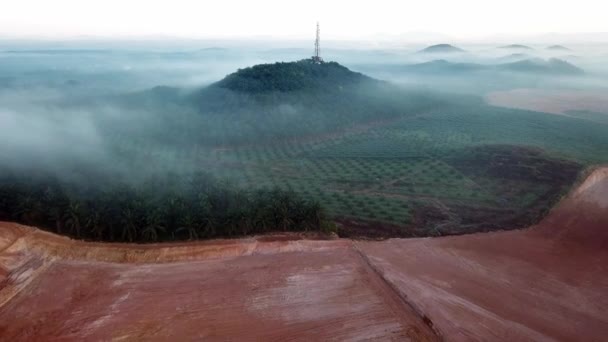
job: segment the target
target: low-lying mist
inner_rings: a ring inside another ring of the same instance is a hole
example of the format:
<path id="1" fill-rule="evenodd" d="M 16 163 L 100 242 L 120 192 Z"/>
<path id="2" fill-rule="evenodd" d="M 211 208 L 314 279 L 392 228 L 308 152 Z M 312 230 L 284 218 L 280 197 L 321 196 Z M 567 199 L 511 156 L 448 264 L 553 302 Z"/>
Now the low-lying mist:
<path id="1" fill-rule="evenodd" d="M 106 241 L 148 241 L 174 239 L 162 229 L 169 224 L 176 233 L 180 227 L 170 222 L 178 204 L 164 201 L 168 184 L 178 184 L 185 190 L 194 175 L 206 174 L 196 186 L 214 185 L 215 197 L 209 205 L 210 188 L 172 193 L 191 209 L 178 209 L 187 216 L 204 207 L 208 216 L 198 217 L 198 230 L 179 230 L 180 240 L 200 233 L 211 238 L 225 233 L 210 231 L 209 220 L 240 229 L 252 232 L 270 229 L 234 221 L 254 214 L 233 209 L 241 204 L 254 211 L 256 197 L 269 204 L 268 221 L 294 230 L 326 221 L 325 206 L 333 217 L 365 215 L 364 219 L 405 226 L 421 219 L 417 232 L 391 228 L 389 236 L 450 234 L 487 229 L 510 228 L 535 222 L 569 185 L 582 167 L 605 161 L 608 149 L 607 112 L 600 95 L 608 88 L 602 46 L 564 48 L 480 46 L 373 49 L 325 48 L 325 64 L 312 63 L 307 49 L 245 44 L 212 45 L 148 46 L 142 43 L 131 46 L 112 45 L 60 48 L 28 46 L 6 47 L 0 53 L 0 163 L 4 191 L 17 195 L 0 216 L 52 226 L 47 210 L 56 210 L 46 198 L 53 194 L 84 219 L 109 205 L 100 193 L 142 212 L 140 221 L 154 226 L 158 215 L 164 222 L 148 235 L 126 236 L 103 235 Z M 485 163 L 497 163 L 503 157 L 517 164 L 533 163 L 516 172 L 523 183 L 511 184 L 514 176 L 492 171 Z M 557 164 L 570 173 L 538 178 L 532 170 L 547 169 Z M 487 228 L 479 227 L 472 217 L 458 216 L 460 212 L 493 217 Z M 427 199 L 452 197 L 455 204 L 439 209 Z M 116 226 L 133 219 L 132 212 L 122 212 L 111 217 Z M 289 212 L 275 202 L 281 198 L 297 203 Z M 26 180 L 44 180 L 29 187 Z M 437 194 L 435 183 L 448 194 Z M 593 102 L 593 106 L 582 106 L 580 101 Z M 532 188 L 517 188 L 531 182 Z M 544 102 L 537 100 L 543 90 Z M 366 206 L 377 200 L 382 204 Z M 212 216 L 214 210 L 224 216 Z M 293 208 L 307 208 L 305 213 Z"/>
<path id="2" fill-rule="evenodd" d="M 242 47 L 179 46 L 172 49 L 136 45 L 134 50 L 107 44 L 100 47 L 56 49 L 45 47 L 38 49 L 34 46 L 11 48 L 5 45 L 0 57 L 0 121 L 3 133 L 0 137 L 0 155 L 4 165 L 39 163 L 51 168 L 69 164 L 72 160 L 120 168 L 125 150 L 141 144 L 156 144 L 158 149 L 182 148 L 178 145 L 188 141 L 220 146 L 258 141 L 257 133 L 262 140 L 325 132 L 338 128 L 340 121 L 325 122 L 319 118 L 328 116 L 321 107 L 313 108 L 299 97 L 276 93 L 263 99 L 247 97 L 229 99 L 230 94 L 201 95 L 194 107 L 176 101 L 176 91 L 183 98 L 203 93 L 206 87 L 238 69 L 265 62 L 298 60 L 307 57 L 308 50 L 302 48 Z M 502 47 L 465 47 L 458 53 L 424 53 L 415 48 L 380 50 L 344 50 L 328 48 L 325 52 L 327 60 L 335 60 L 356 71 L 360 71 L 376 78 L 408 86 L 402 94 L 414 91 L 440 91 L 444 93 L 465 93 L 483 97 L 487 92 L 516 88 L 605 88 L 602 65 L 598 66 L 597 60 L 605 53 L 600 47 L 575 47 L 552 51 L 542 47 L 529 48 L 524 51 Z M 534 59 L 560 58 L 582 69 L 585 73 L 569 75 L 553 69 L 495 70 L 492 66 Z M 274 132 L 259 126 L 261 115 L 277 123 Z M 334 111 L 349 111 L 344 116 L 353 115 L 362 104 L 345 108 L 337 104 Z M 399 95 L 392 89 L 384 94 L 386 104 Z M 176 130 L 171 136 L 161 132 L 171 126 Z M 235 129 L 241 129 L 242 142 L 235 138 Z M 180 129 L 187 135 L 196 134 L 197 138 L 180 136 Z M 334 94 L 320 101 L 331 101 Z M 172 88 L 154 88 L 158 86 L 167 86 Z M 360 89 L 360 95 L 368 92 Z"/>

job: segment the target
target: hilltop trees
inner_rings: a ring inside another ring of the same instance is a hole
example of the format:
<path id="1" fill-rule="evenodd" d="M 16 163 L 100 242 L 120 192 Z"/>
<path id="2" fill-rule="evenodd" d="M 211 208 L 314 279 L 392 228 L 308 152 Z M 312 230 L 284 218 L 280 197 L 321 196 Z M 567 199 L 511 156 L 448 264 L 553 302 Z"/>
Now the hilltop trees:
<path id="1" fill-rule="evenodd" d="M 362 74 L 351 71 L 347 68 L 335 62 L 330 62 L 318 64 L 309 59 L 296 62 L 279 62 L 272 64 L 262 64 L 240 70 L 228 76 L 216 84 L 217 86 L 239 92 L 250 93 L 259 93 L 276 91 L 285 92 L 307 89 L 317 90 L 357 84 L 364 82 L 374 82 L 374 80 Z"/>
<path id="2" fill-rule="evenodd" d="M 3 177 L 0 181 L 0 220 L 12 220 L 76 238 L 99 241 L 134 242 L 143 243 L 165 241 L 190 240 L 238 236 L 276 231 L 321 231 L 330 229 L 331 225 L 327 220 L 325 213 L 318 203 L 306 201 L 292 193 L 276 189 L 266 190 L 246 191 L 227 185 L 201 173 L 182 178 L 172 177 L 157 178 L 137 185 L 116 184 L 108 187 L 82 186 L 61 181 L 51 177 Z"/>
<path id="3" fill-rule="evenodd" d="M 166 115 L 165 124 L 154 132 L 154 139 L 169 142 L 178 145 L 195 143 L 208 146 L 271 142 L 331 132 L 350 125 L 413 115 L 437 106 L 438 101 L 425 90 L 407 90 L 353 71 L 335 62 L 316 64 L 307 59 L 298 62 L 263 64 L 238 70 L 220 81 L 186 95 L 178 101 L 182 110 L 163 110 L 160 116 Z M 166 102 L 157 101 L 151 111 L 166 106 Z"/>

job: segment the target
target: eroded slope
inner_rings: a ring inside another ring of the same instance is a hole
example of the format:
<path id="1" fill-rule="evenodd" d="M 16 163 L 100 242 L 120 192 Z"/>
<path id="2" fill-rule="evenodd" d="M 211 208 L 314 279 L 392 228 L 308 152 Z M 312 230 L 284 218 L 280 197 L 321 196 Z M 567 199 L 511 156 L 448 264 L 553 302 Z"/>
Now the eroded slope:
<path id="1" fill-rule="evenodd" d="M 258 238 L 185 244 L 136 246 L 82 243 L 10 223 L 1 223 L 0 244 L 0 338 L 13 341 L 56 338 L 67 340 L 148 339 L 163 340 L 206 339 L 269 340 L 438 340 L 599 340 L 608 334 L 608 320 L 604 312 L 608 304 L 608 167 L 595 171 L 538 225 L 527 230 L 502 232 L 443 238 L 399 239 L 377 242 L 355 242 L 347 240 L 318 241 Z"/>
<path id="2" fill-rule="evenodd" d="M 254 239 L 162 246 L 131 246 L 92 244 L 77 242 L 20 226 L 4 223 L 17 237 L 2 254 L 3 259 L 12 257 L 12 261 L 1 264 L 4 276 L 0 293 L 5 295 L 0 310 L 0 339 L 23 341 L 51 338 L 73 340 L 183 340 L 194 339 L 231 340 L 341 340 L 364 339 L 431 341 L 438 339 L 423 321 L 368 265 L 347 240 L 321 241 L 262 241 Z"/>
<path id="3" fill-rule="evenodd" d="M 592 173 L 583 184 L 558 206 L 540 224 L 525 231 L 513 231 L 434 239 L 391 240 L 382 242 L 358 243 L 376 269 L 434 323 L 436 328 L 449 340 L 573 340 L 598 341 L 608 334 L 608 319 L 605 314 L 608 303 L 608 185 L 608 169 L 600 169 Z"/>

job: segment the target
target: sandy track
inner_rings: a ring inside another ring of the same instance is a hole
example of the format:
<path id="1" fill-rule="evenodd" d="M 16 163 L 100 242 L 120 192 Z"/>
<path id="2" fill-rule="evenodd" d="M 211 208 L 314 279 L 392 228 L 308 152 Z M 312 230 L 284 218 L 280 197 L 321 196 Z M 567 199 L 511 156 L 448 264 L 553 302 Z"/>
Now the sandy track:
<path id="1" fill-rule="evenodd" d="M 179 244 L 142 246 L 77 242 L 13 223 L 0 223 L 0 340 L 23 341 L 56 339 L 67 340 L 362 340 L 528 340 L 572 340 L 599 341 L 608 335 L 608 242 L 608 167 L 594 171 L 581 186 L 557 206 L 541 224 L 526 230 L 441 238 L 397 239 L 379 242 L 355 242 L 347 240 L 312 241 L 259 238 Z"/>

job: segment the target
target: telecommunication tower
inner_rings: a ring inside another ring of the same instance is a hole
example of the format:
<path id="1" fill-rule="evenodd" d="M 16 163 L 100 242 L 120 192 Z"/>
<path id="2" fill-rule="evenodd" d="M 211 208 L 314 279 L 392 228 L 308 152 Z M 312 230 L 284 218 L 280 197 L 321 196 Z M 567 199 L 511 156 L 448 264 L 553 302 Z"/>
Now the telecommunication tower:
<path id="1" fill-rule="evenodd" d="M 320 26 L 318 22 L 317 23 L 316 37 L 315 44 L 315 49 L 314 54 L 312 58 L 312 61 L 317 64 L 319 64 L 323 63 L 323 59 L 320 56 Z"/>

